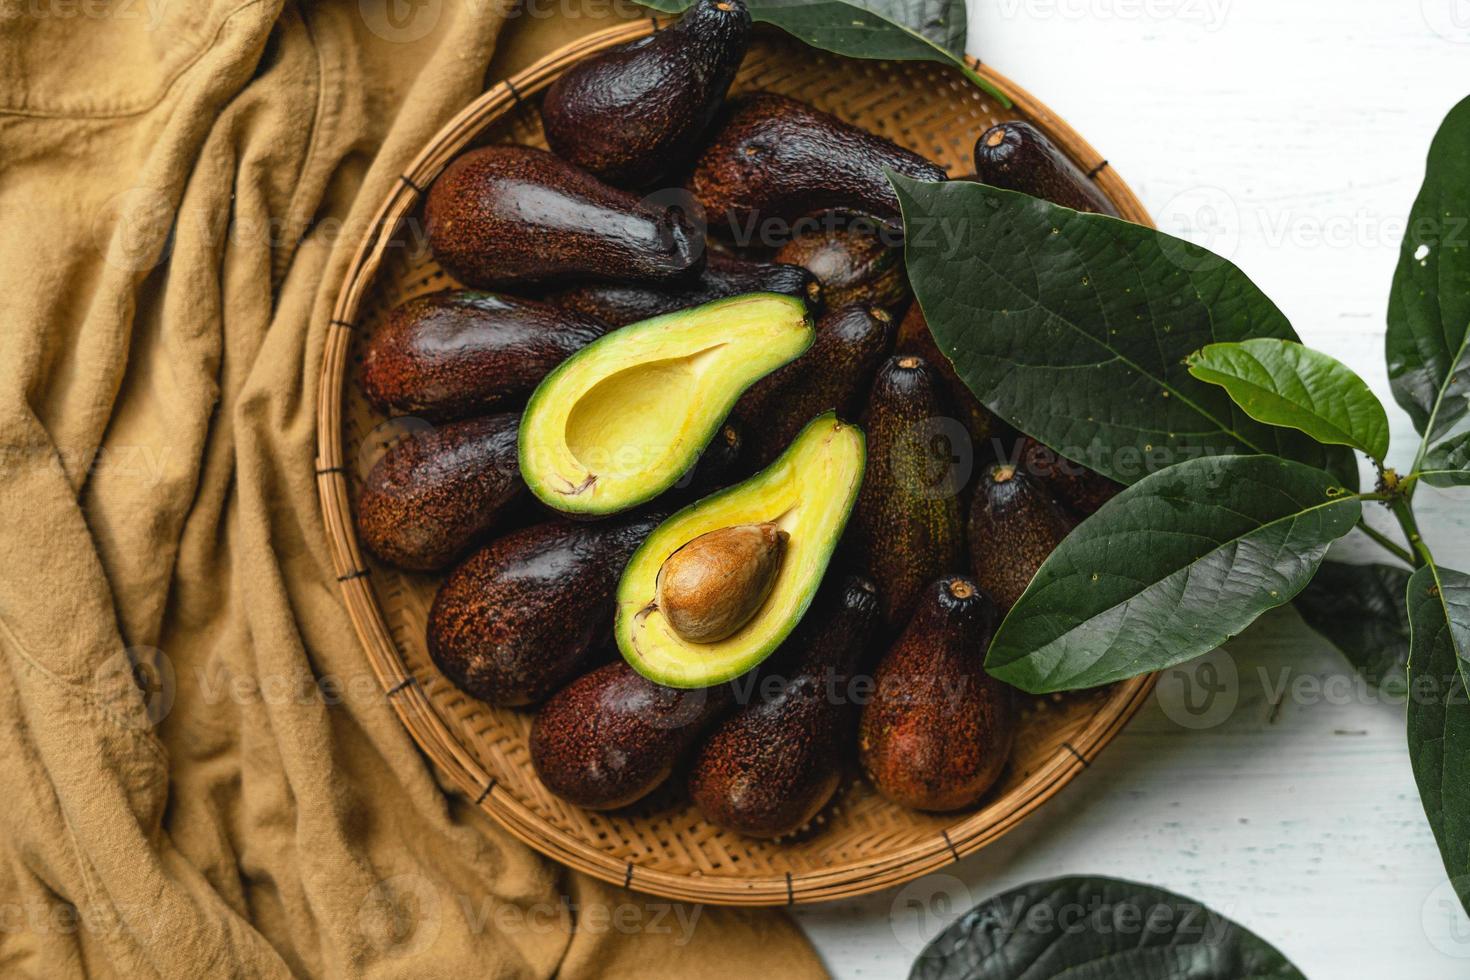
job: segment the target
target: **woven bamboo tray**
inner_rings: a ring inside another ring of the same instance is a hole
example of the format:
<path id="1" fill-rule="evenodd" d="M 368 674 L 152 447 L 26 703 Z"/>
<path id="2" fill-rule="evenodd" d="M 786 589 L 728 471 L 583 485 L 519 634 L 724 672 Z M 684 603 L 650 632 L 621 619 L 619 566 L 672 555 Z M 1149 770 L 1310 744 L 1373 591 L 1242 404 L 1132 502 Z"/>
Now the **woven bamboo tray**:
<path id="1" fill-rule="evenodd" d="M 658 29 L 655 21 L 624 24 L 579 40 L 487 91 L 444 127 L 407 169 L 380 209 L 356 255 L 334 309 L 320 375 L 318 484 L 336 570 L 350 616 L 389 700 L 419 746 L 475 802 L 518 838 L 557 861 L 608 881 L 668 898 L 729 905 L 766 906 L 822 901 L 864 894 L 920 876 L 974 852 L 1012 829 L 1086 767 L 1142 704 L 1153 685 L 1151 676 L 1088 692 L 1027 702 L 1009 770 L 981 808 L 968 814 L 924 815 L 889 804 L 854 774 L 813 827 L 783 842 L 756 841 L 707 825 L 674 784 L 627 810 L 611 814 L 586 812 L 554 798 L 535 778 L 526 748 L 531 714 L 489 707 L 459 692 L 438 673 L 425 651 L 425 623 L 437 580 L 369 562 L 357 542 L 351 507 L 373 457 L 404 425 L 379 418 L 360 397 L 355 381 L 363 347 L 390 308 L 410 297 L 454 285 L 423 248 L 419 203 L 423 192 L 452 158 L 467 147 L 488 142 L 544 143 L 532 99 L 578 59 Z M 972 142 L 987 126 L 1022 117 L 1043 130 L 1096 180 L 1126 218 L 1148 224 L 1148 216 L 1127 186 L 1086 142 L 1027 93 L 976 62 L 975 67 L 1013 100 L 1007 111 L 952 69 L 929 63 L 849 60 L 810 49 L 776 32 L 759 31 L 734 90 L 764 89 L 793 95 L 931 157 L 957 175 L 970 172 Z"/>

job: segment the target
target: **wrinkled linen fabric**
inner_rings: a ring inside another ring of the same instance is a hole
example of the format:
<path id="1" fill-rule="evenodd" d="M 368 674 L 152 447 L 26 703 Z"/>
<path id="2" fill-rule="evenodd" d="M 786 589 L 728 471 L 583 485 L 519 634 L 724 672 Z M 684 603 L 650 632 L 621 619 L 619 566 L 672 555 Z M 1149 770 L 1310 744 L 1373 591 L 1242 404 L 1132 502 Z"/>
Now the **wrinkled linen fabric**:
<path id="1" fill-rule="evenodd" d="M 609 26 L 609 7 L 509 10 L 497 0 L 368 0 L 291 5 L 261 0 L 0 0 L 0 601 L 0 977 L 820 976 L 821 966 L 786 916 L 664 903 L 575 875 L 528 850 L 439 780 L 388 706 L 355 639 L 329 559 L 313 473 L 317 380 L 330 306 L 366 223 L 406 163 L 450 116 L 481 91 L 503 30 L 512 40 L 491 69 L 497 78 L 583 32 Z"/>

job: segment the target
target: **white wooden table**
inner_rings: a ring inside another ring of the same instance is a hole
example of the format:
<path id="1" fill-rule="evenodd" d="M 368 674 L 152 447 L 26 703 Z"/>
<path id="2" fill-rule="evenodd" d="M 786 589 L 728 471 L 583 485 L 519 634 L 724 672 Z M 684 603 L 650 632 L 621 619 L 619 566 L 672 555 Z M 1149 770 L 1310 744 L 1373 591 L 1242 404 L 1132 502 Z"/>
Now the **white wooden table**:
<path id="1" fill-rule="evenodd" d="M 1448 109 L 1470 92 L 1470 0 L 970 0 L 971 50 L 1036 94 L 1083 133 L 1135 188 L 1161 227 L 1229 255 L 1282 307 L 1306 342 L 1345 360 L 1390 406 L 1396 464 L 1408 465 L 1416 435 L 1389 395 L 1382 350 L 1388 290 L 1406 215 L 1419 186 L 1429 140 Z M 1454 904 L 1409 770 L 1402 708 L 1356 686 L 1343 660 L 1288 610 L 1277 610 L 1212 658 L 1237 678 L 1235 706 L 1215 728 L 1184 728 L 1154 699 L 1087 772 L 1013 834 L 941 875 L 860 900 L 802 909 L 797 915 L 837 977 L 903 977 L 924 942 L 975 901 L 1031 879 L 1094 872 L 1142 880 L 1194 896 L 1246 925 L 1283 950 L 1313 980 L 1470 977 L 1470 924 Z M 1418 496 L 1422 522 L 1442 562 L 1470 571 L 1470 501 L 1424 487 Z M 1333 552 L 1346 560 L 1379 560 L 1377 548 L 1356 535 Z"/>

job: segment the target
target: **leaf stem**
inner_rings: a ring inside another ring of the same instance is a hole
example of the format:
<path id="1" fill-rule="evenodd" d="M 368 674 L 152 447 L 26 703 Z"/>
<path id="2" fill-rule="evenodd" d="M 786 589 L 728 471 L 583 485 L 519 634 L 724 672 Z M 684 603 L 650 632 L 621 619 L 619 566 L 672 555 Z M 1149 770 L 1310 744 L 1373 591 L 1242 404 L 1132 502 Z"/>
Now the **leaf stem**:
<path id="1" fill-rule="evenodd" d="M 1366 521 L 1360 521 L 1358 525 L 1359 530 L 1386 550 L 1412 567 L 1416 565 L 1415 556 L 1388 537 L 1370 526 Z"/>
<path id="2" fill-rule="evenodd" d="M 1427 545 L 1423 540 L 1419 531 L 1409 494 L 1395 494 L 1388 505 L 1401 525 L 1409 542 L 1415 553 L 1414 566 L 1418 567 L 1425 564 L 1433 564 L 1433 557 Z"/>

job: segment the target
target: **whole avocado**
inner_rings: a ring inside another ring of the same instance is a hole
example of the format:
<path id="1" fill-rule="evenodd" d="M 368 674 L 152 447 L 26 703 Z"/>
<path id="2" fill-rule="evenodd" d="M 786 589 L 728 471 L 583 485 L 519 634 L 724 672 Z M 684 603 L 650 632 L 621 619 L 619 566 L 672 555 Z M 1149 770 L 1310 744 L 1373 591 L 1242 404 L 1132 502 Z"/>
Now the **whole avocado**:
<path id="1" fill-rule="evenodd" d="M 848 534 L 858 556 L 878 586 L 886 625 L 895 632 L 903 627 L 925 587 L 937 577 L 963 568 L 964 528 L 954 450 L 942 426 L 947 414 L 936 376 L 922 357 L 896 354 L 881 367 L 874 382 L 863 424 L 869 440 L 869 464 Z"/>
<path id="2" fill-rule="evenodd" d="M 550 371 L 567 358 L 607 332 L 607 326 L 594 318 L 518 297 L 465 290 L 445 290 L 410 300 L 395 308 L 368 344 L 359 380 L 365 395 L 381 412 L 416 415 L 434 420 L 458 418 L 513 404 L 525 398 Z"/>
<path id="3" fill-rule="evenodd" d="M 447 565 L 495 526 L 503 514 L 527 493 L 517 465 L 517 414 L 501 414 L 455 422 L 411 434 L 394 446 L 373 466 L 366 479 L 357 507 L 358 530 L 364 545 L 381 560 L 412 571 L 434 571 Z"/>
<path id="4" fill-rule="evenodd" d="M 994 628 L 995 610 L 992 601 L 968 578 L 958 577 L 939 580 L 926 588 L 910 622 L 875 671 L 873 695 L 861 713 L 858 756 L 867 776 L 886 798 L 910 808 L 931 811 L 949 811 L 971 807 L 981 799 L 1003 772 L 1014 740 L 1018 715 L 1012 690 L 986 672 L 982 664 Z"/>
<path id="5" fill-rule="evenodd" d="M 1116 217 L 1118 212 L 1111 202 L 1079 168 L 1037 128 L 1025 122 L 1014 121 L 991 126 L 976 142 L 974 156 L 978 179 L 993 186 L 1025 193 L 1077 211 L 1094 212 Z"/>
<path id="6" fill-rule="evenodd" d="M 516 531 L 483 547 L 455 568 L 441 584 L 430 610 L 427 635 L 429 654 L 442 673 L 466 693 L 496 706 L 532 705 L 546 698 L 581 668 L 608 636 L 613 616 L 613 596 L 623 565 L 658 522 L 658 516 L 648 515 L 632 519 L 594 523 L 550 522 Z"/>
<path id="7" fill-rule="evenodd" d="M 851 306 L 829 311 L 817 322 L 815 342 L 802 356 L 755 383 L 742 397 L 731 414 L 741 423 L 745 437 L 747 462 L 753 467 L 764 467 L 777 457 L 811 418 L 831 409 L 843 418 L 856 417 L 870 378 L 893 345 L 894 327 L 891 317 L 883 310 Z"/>
<path id="8" fill-rule="evenodd" d="M 532 763 L 541 781 L 559 798 L 588 809 L 614 809 L 632 804 L 661 785 L 709 722 L 724 710 L 730 699 L 729 684 L 709 689 L 680 690 L 663 687 L 642 677 L 622 660 L 602 666 L 575 680 L 549 699 L 536 714 L 529 741 Z"/>
<path id="9" fill-rule="evenodd" d="M 617 186 L 647 186 L 688 161 L 724 98 L 748 46 L 752 20 L 743 0 L 698 0 L 675 25 L 581 61 L 564 73 L 548 90 L 541 104 L 541 117 L 548 144 L 557 155 Z"/>
<path id="10" fill-rule="evenodd" d="M 656 206 L 608 185 L 551 153 L 522 145 L 494 145 L 467 152 L 451 162 L 430 188 L 424 208 L 427 241 L 434 258 L 462 284 L 479 288 L 500 288 L 591 279 L 666 282 L 697 274 L 704 258 L 702 238 L 683 209 Z"/>
<path id="11" fill-rule="evenodd" d="M 758 680 L 759 696 L 720 724 L 703 743 L 690 769 L 690 796 L 707 819 L 721 827 L 756 837 L 777 837 L 796 832 L 816 815 L 838 789 L 845 756 L 850 749 L 860 702 L 853 679 L 865 659 L 881 617 L 874 584 L 860 576 L 848 576 L 826 585 L 812 610 L 772 660 L 773 667 Z"/>
<path id="12" fill-rule="evenodd" d="M 710 145 L 702 152 L 689 183 L 692 192 L 701 204 L 711 228 L 739 240 L 761 234 L 760 224 L 772 220 L 788 227 L 800 217 L 817 212 L 835 210 L 869 215 L 896 226 L 900 220 L 899 203 L 885 170 L 918 180 L 937 182 L 945 179 L 945 170 L 920 155 L 797 100 L 770 93 L 757 93 L 735 102 Z M 740 244 L 757 245 L 760 241 L 742 240 Z"/>

